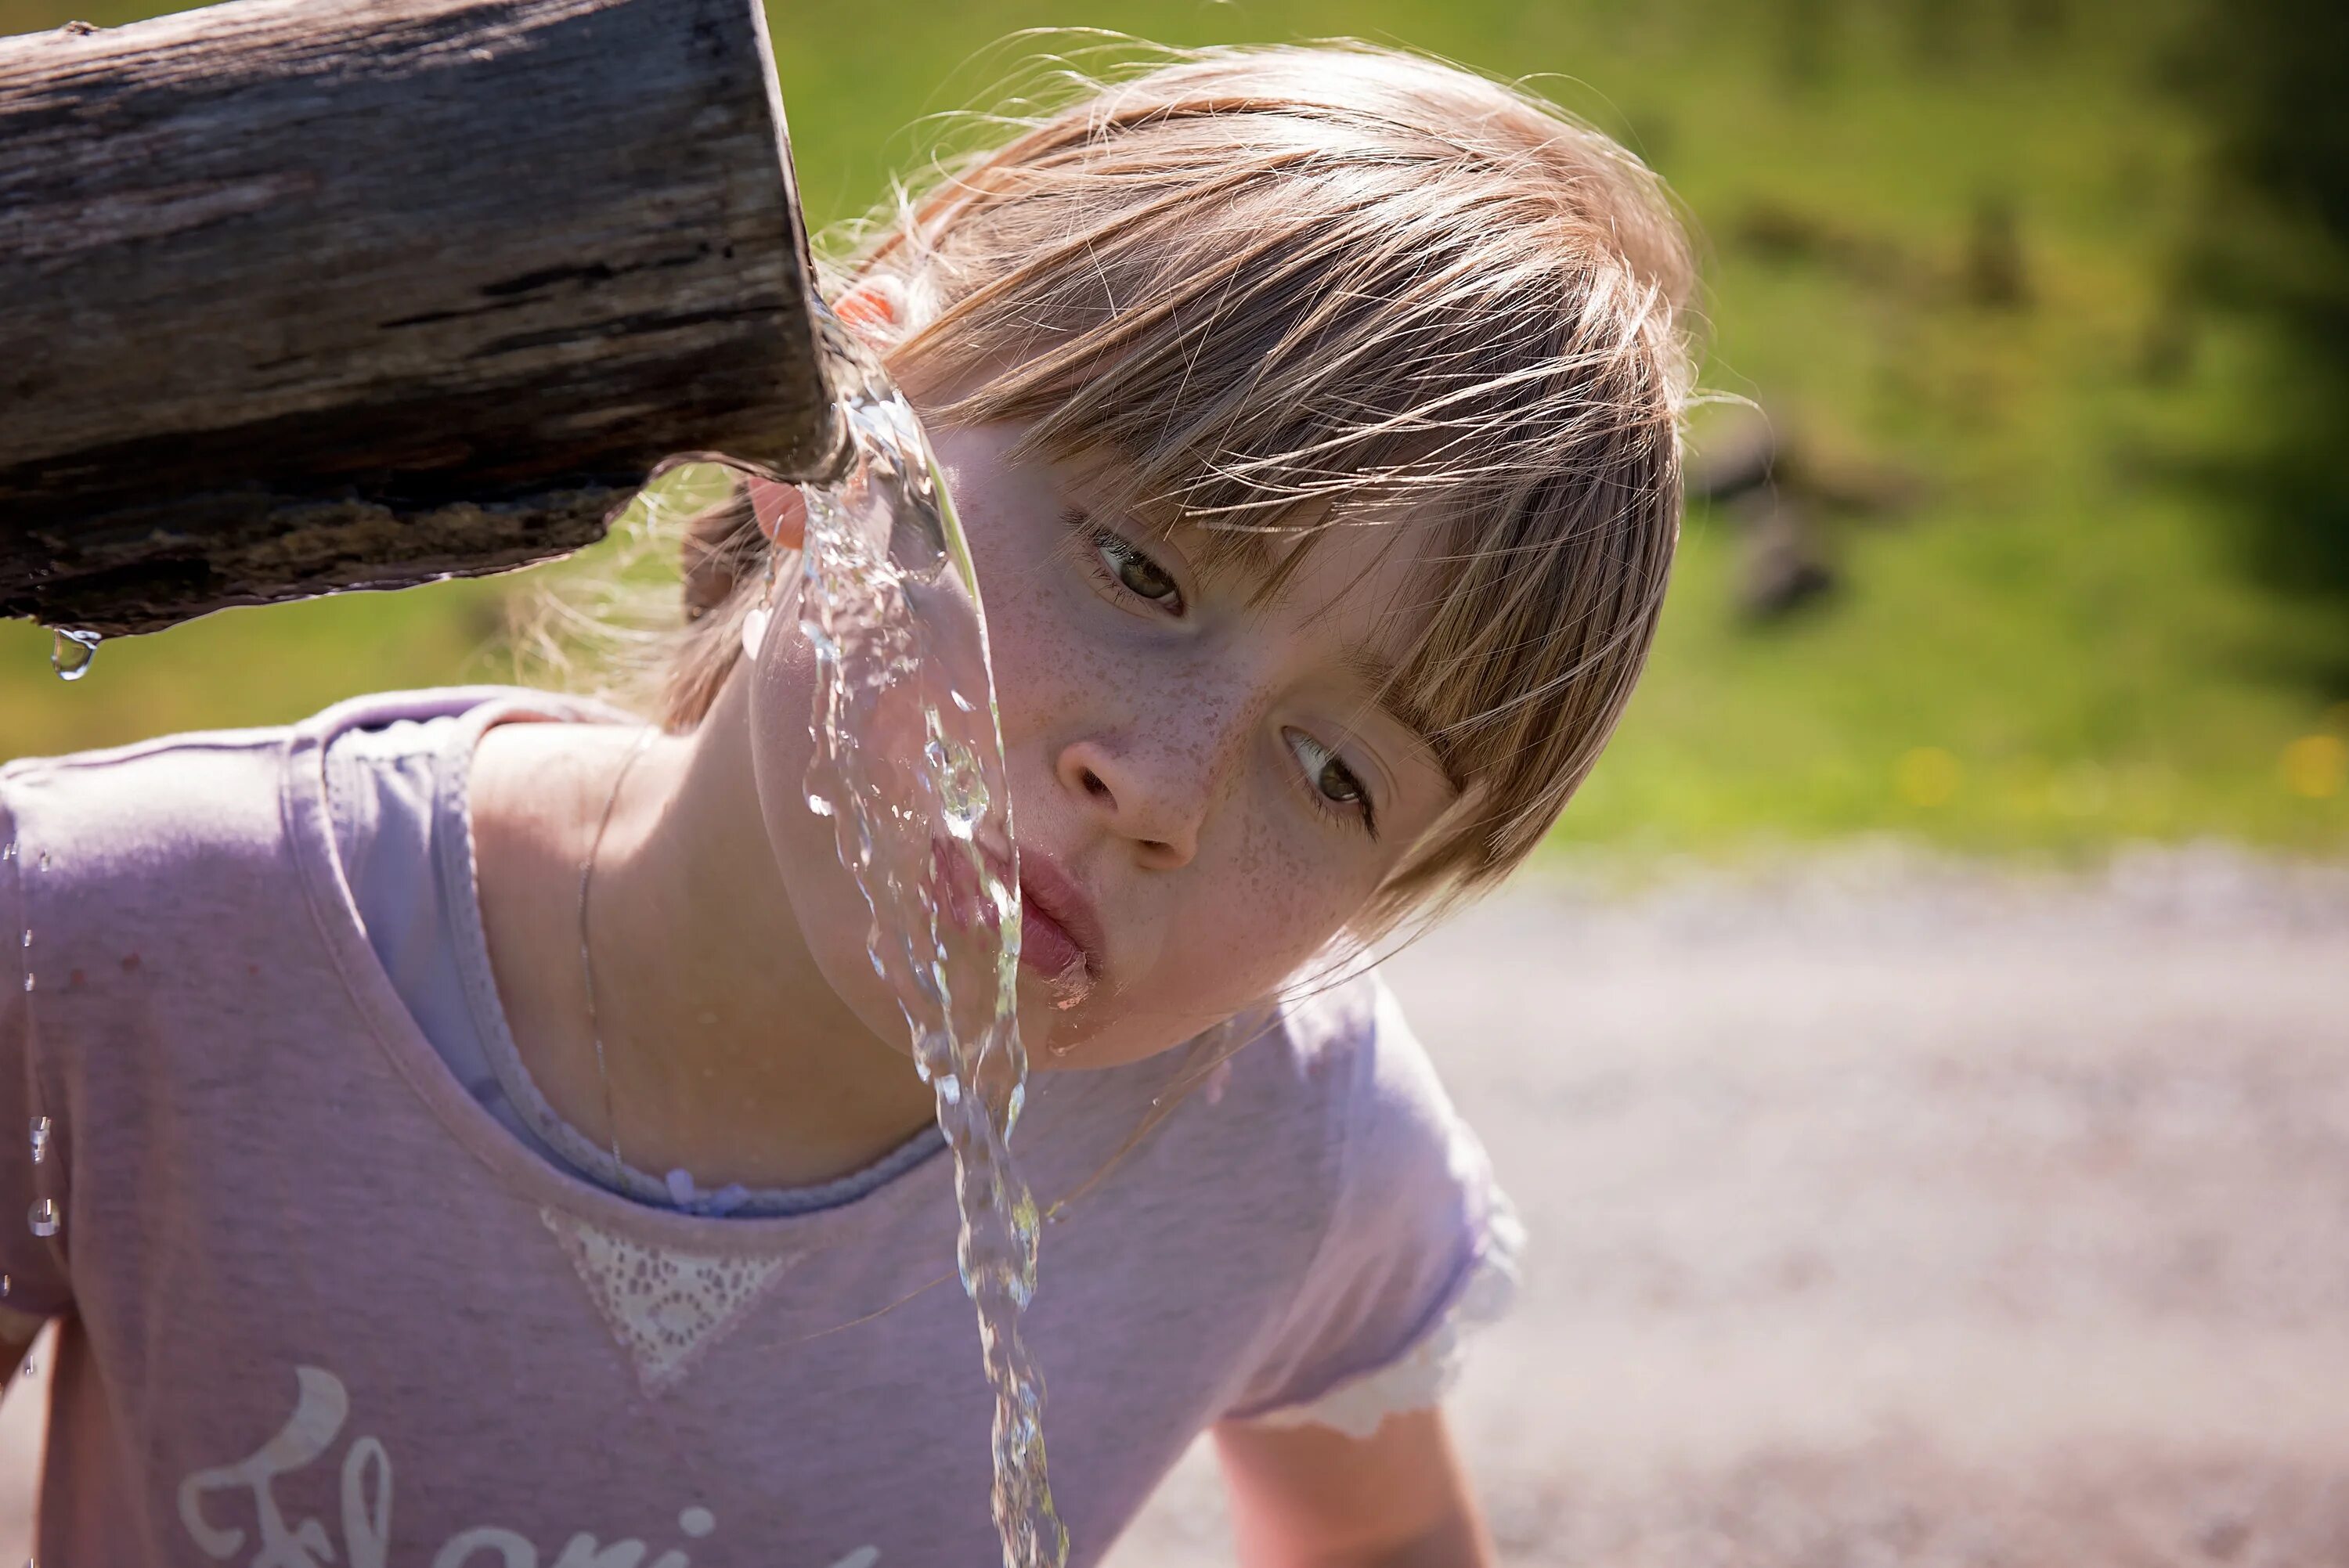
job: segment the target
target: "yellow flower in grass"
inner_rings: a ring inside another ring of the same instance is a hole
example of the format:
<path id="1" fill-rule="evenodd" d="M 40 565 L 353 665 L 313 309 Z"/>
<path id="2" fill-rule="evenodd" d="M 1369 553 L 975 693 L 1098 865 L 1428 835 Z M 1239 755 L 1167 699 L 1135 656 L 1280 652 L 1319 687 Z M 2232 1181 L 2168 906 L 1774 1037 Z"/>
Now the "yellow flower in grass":
<path id="1" fill-rule="evenodd" d="M 1956 756 L 1939 747 L 1919 747 L 1902 753 L 1893 765 L 1896 793 L 1907 804 L 1923 808 L 1939 807 L 1952 798 L 1962 781 L 1963 769 Z"/>
<path id="2" fill-rule="evenodd" d="M 2285 787 L 2294 794 L 2312 799 L 2329 799 L 2340 793 L 2349 779 L 2349 742 L 2333 734 L 2312 733 L 2287 743 L 2280 758 L 2280 771 Z"/>

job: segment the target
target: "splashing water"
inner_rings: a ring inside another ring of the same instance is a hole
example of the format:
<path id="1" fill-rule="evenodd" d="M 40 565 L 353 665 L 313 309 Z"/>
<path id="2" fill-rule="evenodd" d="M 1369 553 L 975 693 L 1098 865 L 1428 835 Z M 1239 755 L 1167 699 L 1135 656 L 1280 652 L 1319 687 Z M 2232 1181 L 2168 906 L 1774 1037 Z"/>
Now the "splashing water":
<path id="1" fill-rule="evenodd" d="M 101 634 L 82 629 L 54 627 L 51 655 L 52 667 L 62 680 L 71 682 L 79 680 L 88 673 L 94 662 L 101 639 Z"/>
<path id="2" fill-rule="evenodd" d="M 1033 1198 L 1010 1160 L 1007 1142 L 1024 1099 L 1027 1061 L 1015 1012 L 1020 926 L 1017 856 L 983 613 L 968 549 L 926 438 L 907 401 L 837 321 L 822 321 L 852 449 L 847 471 L 830 483 L 800 487 L 808 517 L 799 569 L 799 624 L 817 654 L 816 751 L 804 782 L 810 809 L 833 821 L 839 855 L 872 910 L 866 952 L 896 998 L 954 1161 L 958 1212 L 957 1271 L 975 1306 L 986 1373 L 994 1391 L 992 1505 L 1007 1568 L 1061 1568 L 1069 1546 L 1048 1487 L 1041 1425 L 1044 1385 L 1020 1338 L 1019 1318 L 1036 1287 L 1039 1218 Z"/>

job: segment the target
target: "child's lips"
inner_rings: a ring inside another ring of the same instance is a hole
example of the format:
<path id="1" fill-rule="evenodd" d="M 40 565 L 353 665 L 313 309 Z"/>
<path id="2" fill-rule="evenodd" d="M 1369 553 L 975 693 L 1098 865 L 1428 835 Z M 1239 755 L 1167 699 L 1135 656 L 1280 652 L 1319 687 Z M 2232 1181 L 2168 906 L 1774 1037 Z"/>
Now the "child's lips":
<path id="1" fill-rule="evenodd" d="M 1092 951 L 1071 931 L 1046 896 L 1039 896 L 1036 885 L 1061 874 L 1049 866 L 1035 869 L 1021 877 L 1021 967 L 1037 975 L 1053 992 L 1055 1006 L 1066 1010 L 1083 1001 L 1094 988 L 1097 977 Z M 940 842 L 934 846 L 933 871 L 943 913 L 963 930 L 996 924 L 996 910 L 981 890 L 979 874 L 964 850 Z M 1082 892 L 1069 890 L 1063 877 L 1052 885 L 1060 890 L 1058 908 L 1065 912 L 1082 902 Z M 997 878 L 1009 876 L 1008 858 L 990 848 L 980 849 Z"/>
<path id="2" fill-rule="evenodd" d="M 1081 1004 L 1104 979 L 1104 934 L 1097 910 L 1084 888 L 1040 848 L 1030 847 L 1020 854 L 1019 879 L 1023 913 L 1022 964 L 1033 966 L 1053 990 L 1056 1007 L 1065 1010 Z"/>
<path id="3" fill-rule="evenodd" d="M 1020 964 L 1041 976 L 1053 991 L 1056 1008 L 1068 1009 L 1083 1001 L 1093 986 L 1087 952 L 1032 897 L 1023 896 Z"/>

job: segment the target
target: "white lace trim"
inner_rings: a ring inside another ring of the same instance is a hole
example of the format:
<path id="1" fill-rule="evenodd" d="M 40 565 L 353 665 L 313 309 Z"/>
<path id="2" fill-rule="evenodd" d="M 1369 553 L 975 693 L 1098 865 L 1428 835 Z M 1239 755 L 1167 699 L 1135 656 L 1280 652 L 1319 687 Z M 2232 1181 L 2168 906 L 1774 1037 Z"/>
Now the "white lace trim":
<path id="1" fill-rule="evenodd" d="M 661 1395 L 682 1376 L 698 1355 L 741 1321 L 750 1307 L 782 1275 L 792 1259 L 740 1254 L 691 1253 L 646 1244 L 543 1208 L 542 1217 L 573 1263 L 605 1325 L 631 1361 L 647 1395 Z"/>
<path id="2" fill-rule="evenodd" d="M 1389 1415 L 1433 1407 L 1456 1380 L 1465 1362 L 1468 1335 L 1504 1317 L 1515 1300 L 1525 1232 L 1507 1197 L 1495 1191 L 1469 1280 L 1437 1323 L 1399 1359 L 1353 1377 L 1311 1401 L 1260 1413 L 1249 1419 L 1269 1426 L 1325 1425 L 1359 1440 L 1372 1436 Z"/>

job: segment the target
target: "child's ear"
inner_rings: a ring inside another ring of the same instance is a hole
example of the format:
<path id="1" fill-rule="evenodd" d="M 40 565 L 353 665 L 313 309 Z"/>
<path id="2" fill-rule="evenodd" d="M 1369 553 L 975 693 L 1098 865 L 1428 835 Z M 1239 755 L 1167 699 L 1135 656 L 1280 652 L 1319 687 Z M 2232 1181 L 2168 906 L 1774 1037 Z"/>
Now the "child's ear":
<path id="1" fill-rule="evenodd" d="M 774 549 L 798 550 L 803 542 L 806 511 L 804 502 L 796 485 L 752 476 L 746 479 L 747 496 L 759 529 Z"/>
<path id="2" fill-rule="evenodd" d="M 840 295 L 833 306 L 834 315 L 874 346 L 885 346 L 899 335 L 906 321 L 906 293 L 902 281 L 885 274 L 876 274 L 858 282 Z"/>
<path id="3" fill-rule="evenodd" d="M 805 507 L 795 486 L 754 477 L 746 479 L 746 493 L 740 501 L 709 509 L 688 521 L 680 547 L 680 567 L 687 619 L 696 621 L 728 600 L 737 586 L 735 569 L 741 562 L 734 542 L 743 521 L 741 507 L 747 501 L 753 521 L 772 549 L 799 550 L 804 540 Z"/>

